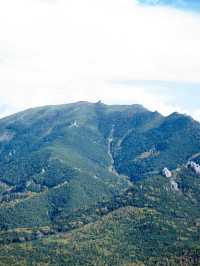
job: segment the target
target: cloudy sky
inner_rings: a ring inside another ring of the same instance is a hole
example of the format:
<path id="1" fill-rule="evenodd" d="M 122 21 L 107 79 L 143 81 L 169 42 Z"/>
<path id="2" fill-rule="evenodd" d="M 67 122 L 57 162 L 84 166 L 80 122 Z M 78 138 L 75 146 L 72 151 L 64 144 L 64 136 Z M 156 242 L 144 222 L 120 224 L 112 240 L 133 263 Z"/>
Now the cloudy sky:
<path id="1" fill-rule="evenodd" d="M 106 103 L 129 103 L 140 103 L 152 110 L 157 110 L 166 115 L 174 111 L 187 113 L 200 121 L 200 0 L 194 0 L 106 0 L 0 0 L 0 117 L 31 107 L 52 104 L 66 103 L 81 100 L 96 101 L 100 99 Z"/>

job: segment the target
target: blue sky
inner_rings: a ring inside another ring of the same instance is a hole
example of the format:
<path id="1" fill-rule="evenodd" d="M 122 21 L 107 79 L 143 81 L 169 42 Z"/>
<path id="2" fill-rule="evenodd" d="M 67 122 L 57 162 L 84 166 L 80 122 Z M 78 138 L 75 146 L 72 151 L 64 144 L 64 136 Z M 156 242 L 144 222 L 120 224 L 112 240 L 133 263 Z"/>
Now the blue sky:
<path id="1" fill-rule="evenodd" d="M 200 1 L 198 0 L 138 0 L 139 3 L 144 4 L 156 6 L 159 5 L 164 5 L 179 8 L 183 9 L 188 10 L 200 11 Z"/>
<path id="2" fill-rule="evenodd" d="M 148 81 L 139 80 L 135 81 L 130 80 L 122 81 L 124 80 L 120 81 L 114 81 L 115 84 L 120 84 L 121 87 L 127 87 L 134 88 L 141 87 L 145 88 L 145 91 L 150 93 L 151 94 L 157 96 L 155 95 L 161 96 L 167 100 L 169 102 L 175 106 L 175 105 L 179 106 L 184 110 L 188 110 L 192 112 L 193 112 L 197 109 L 200 108 L 200 83 L 178 82 L 169 81 L 147 80 Z"/>
<path id="3" fill-rule="evenodd" d="M 113 86 L 123 90 L 126 95 L 130 95 L 130 101 L 126 101 L 130 104 L 133 98 L 136 103 L 141 103 L 151 110 L 159 110 L 162 114 L 167 115 L 175 111 L 177 112 L 189 114 L 190 115 L 197 120 L 200 120 L 200 83 L 180 82 L 169 81 L 147 80 L 146 81 L 140 80 L 135 81 L 133 80 L 120 80 L 116 81 L 113 81 Z"/>
<path id="4" fill-rule="evenodd" d="M 200 108 L 198 100 L 200 96 L 200 15 L 199 10 L 200 2 L 192 0 L 161 1 L 151 0 L 67 0 L 8 0 L 0 2 L 0 117 L 31 107 L 72 102 L 80 100 L 96 101 L 100 99 L 106 103 L 123 104 L 140 103 L 152 110 L 157 110 L 166 115 L 174 111 L 185 112 L 200 120 Z"/>

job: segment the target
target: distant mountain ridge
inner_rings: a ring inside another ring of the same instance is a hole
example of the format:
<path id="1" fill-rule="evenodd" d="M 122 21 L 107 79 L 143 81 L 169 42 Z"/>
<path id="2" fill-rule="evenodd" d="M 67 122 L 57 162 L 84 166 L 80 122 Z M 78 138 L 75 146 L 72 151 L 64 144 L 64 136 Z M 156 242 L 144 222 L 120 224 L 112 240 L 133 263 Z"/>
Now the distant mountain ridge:
<path id="1" fill-rule="evenodd" d="M 65 233 L 70 232 L 67 241 L 76 246 L 76 237 L 83 239 L 74 250 L 68 249 L 71 257 L 67 258 L 62 245 L 61 251 L 62 257 L 47 265 L 125 265 L 132 263 L 147 263 L 149 257 L 152 264 L 164 257 L 173 263 L 180 263 L 183 256 L 187 260 L 194 259 L 193 254 L 200 244 L 198 237 L 200 214 L 200 177 L 186 166 L 191 157 L 196 163 L 200 163 L 200 123 L 185 115 L 174 113 L 166 117 L 157 112 L 152 112 L 140 105 L 106 105 L 102 103 L 79 102 L 65 105 L 40 107 L 18 113 L 0 120 L 0 245 L 3 253 L 7 255 L 7 259 L 0 251 L 0 261 L 11 263 L 10 250 L 15 254 L 13 265 L 17 265 L 16 258 L 20 259 L 22 264 L 27 262 L 29 256 L 25 244 L 29 242 L 35 245 L 32 263 L 45 263 L 40 257 L 40 245 L 45 251 L 46 261 L 53 260 L 47 248 L 38 239 L 43 238 L 56 249 L 59 245 L 58 235 L 65 244 Z M 161 175 L 164 168 L 169 169 L 173 175 L 168 177 Z M 160 245 L 159 254 L 154 254 L 150 247 L 155 247 L 156 243 Z M 95 246 L 90 249 L 85 249 L 93 238 Z M 21 255 L 17 253 L 19 243 L 23 243 Z M 127 253 L 121 250 L 125 257 L 120 258 L 120 248 L 127 249 Z M 148 240 L 142 235 L 144 230 L 150 238 Z M 101 247 L 100 242 L 107 247 L 106 251 Z M 121 231 L 116 231 L 115 222 L 119 227 Z M 114 256 L 119 256 L 118 261 L 114 260 Z M 104 231 L 108 230 L 108 240 Z M 98 249 L 103 253 L 103 257 L 98 253 Z M 126 234 L 132 234 L 131 240 Z M 136 221 L 131 220 L 137 215 Z M 146 241 L 143 247 L 141 241 Z M 171 250 L 170 243 L 175 248 Z M 160 235 L 166 233 L 165 238 Z M 102 230 L 98 231 L 100 225 Z"/>

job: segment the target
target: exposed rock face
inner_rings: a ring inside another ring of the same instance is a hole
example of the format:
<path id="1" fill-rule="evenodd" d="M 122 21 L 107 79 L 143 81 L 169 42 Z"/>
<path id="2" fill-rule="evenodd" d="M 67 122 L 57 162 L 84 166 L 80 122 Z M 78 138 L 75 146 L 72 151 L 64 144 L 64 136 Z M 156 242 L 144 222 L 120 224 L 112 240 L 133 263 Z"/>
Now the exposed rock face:
<path id="1" fill-rule="evenodd" d="M 189 161 L 187 165 L 187 167 L 192 169 L 196 174 L 200 175 L 200 165 L 193 161 Z"/>
<path id="2" fill-rule="evenodd" d="M 179 190 L 178 185 L 175 180 L 171 179 L 170 181 L 171 187 L 171 189 L 175 191 L 176 192 L 180 191 Z"/>
<path id="3" fill-rule="evenodd" d="M 162 174 L 166 177 L 168 178 L 172 177 L 172 174 L 170 170 L 166 167 L 162 170 Z"/>
<path id="4" fill-rule="evenodd" d="M 72 123 L 71 124 L 69 127 L 70 128 L 78 128 L 79 126 L 76 120 Z"/>
<path id="5" fill-rule="evenodd" d="M 14 134 L 12 132 L 6 131 L 2 133 L 0 133 L 0 142 L 8 142 L 12 140 L 14 136 Z"/>
<path id="6" fill-rule="evenodd" d="M 162 172 L 163 176 L 167 177 L 168 179 L 169 177 L 169 183 L 170 181 L 171 188 L 174 192 L 178 192 L 179 190 L 178 185 L 173 176 L 172 177 L 172 172 L 166 167 L 165 167 Z"/>

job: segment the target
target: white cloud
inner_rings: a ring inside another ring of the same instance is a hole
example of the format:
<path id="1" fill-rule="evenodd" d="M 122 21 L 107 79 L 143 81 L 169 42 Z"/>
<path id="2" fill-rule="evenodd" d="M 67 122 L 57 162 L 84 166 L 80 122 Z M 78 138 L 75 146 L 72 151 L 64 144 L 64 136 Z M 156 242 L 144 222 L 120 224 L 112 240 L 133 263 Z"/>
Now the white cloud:
<path id="1" fill-rule="evenodd" d="M 195 110 L 191 115 L 194 116 L 192 117 L 198 121 L 200 121 L 200 109 Z"/>
<path id="2" fill-rule="evenodd" d="M 155 99 L 155 95 L 151 95 L 141 88 L 137 90 L 133 88 L 120 88 L 109 85 L 105 80 L 124 79 L 142 79 L 200 81 L 200 17 L 168 8 L 147 8 L 138 6 L 135 1 L 123 0 L 60 0 L 7 0 L 0 2 L 0 103 L 7 106 L 2 115 L 29 107 L 38 105 L 60 103 L 84 99 L 94 101 L 100 98 L 106 102 L 140 102 L 150 108 L 159 110 L 164 113 L 168 113 L 176 109 L 183 110 L 162 99 Z"/>

